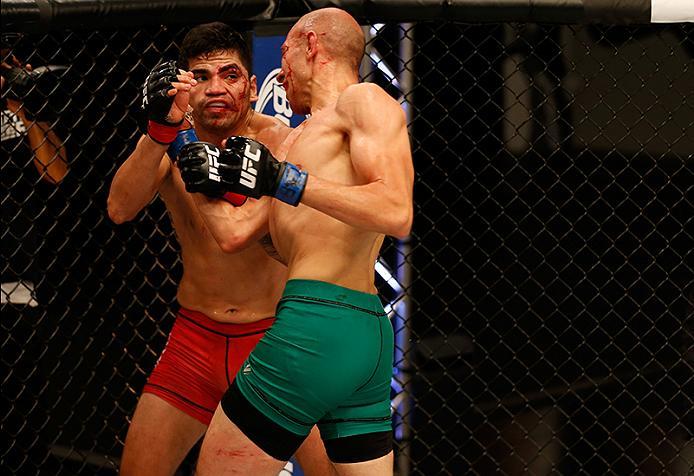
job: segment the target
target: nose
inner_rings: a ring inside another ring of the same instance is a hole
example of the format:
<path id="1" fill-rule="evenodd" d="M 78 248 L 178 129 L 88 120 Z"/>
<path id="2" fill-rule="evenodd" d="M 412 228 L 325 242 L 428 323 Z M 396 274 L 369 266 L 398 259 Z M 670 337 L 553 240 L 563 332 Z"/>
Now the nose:
<path id="1" fill-rule="evenodd" d="M 224 94 L 226 93 L 226 88 L 225 90 L 224 84 L 221 78 L 216 75 L 212 75 L 206 83 L 206 87 L 205 92 L 207 95 L 214 96 Z"/>
<path id="2" fill-rule="evenodd" d="M 277 82 L 281 84 L 283 86 L 286 78 L 286 76 L 283 70 L 280 70 L 280 71 L 276 77 Z"/>

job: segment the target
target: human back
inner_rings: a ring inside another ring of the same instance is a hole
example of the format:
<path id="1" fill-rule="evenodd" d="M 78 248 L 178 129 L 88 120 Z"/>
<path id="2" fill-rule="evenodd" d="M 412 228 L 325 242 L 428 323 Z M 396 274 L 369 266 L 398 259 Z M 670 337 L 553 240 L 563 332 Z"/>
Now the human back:
<path id="1" fill-rule="evenodd" d="M 364 50 L 364 37 L 360 27 L 345 11 L 324 8 L 307 14 L 291 29 L 282 47 L 282 72 L 279 77 L 293 111 L 312 115 L 301 126 L 293 131 L 280 149 L 279 159 L 296 164 L 308 174 L 306 190 L 297 208 L 273 200 L 270 216 L 270 231 L 279 253 L 288 263 L 289 278 L 315 279 L 374 294 L 374 265 L 385 234 L 398 235 L 411 224 L 412 163 L 404 114 L 398 103 L 375 84 L 359 83 L 358 69 Z"/>
<path id="2" fill-rule="evenodd" d="M 373 267 L 384 238 L 383 234 L 351 226 L 326 214 L 301 204 L 296 208 L 279 201 L 273 201 L 270 216 L 270 230 L 279 253 L 286 260 L 289 270 L 289 279 L 312 279 L 328 282 L 364 292 L 375 293 Z M 319 176 L 344 185 L 355 186 L 369 183 L 370 177 L 355 168 L 351 160 L 349 142 L 349 123 L 338 107 L 339 98 L 336 103 L 323 108 L 303 123 L 301 127 L 293 132 L 282 147 L 280 159 L 298 164 L 311 175 Z M 356 95 L 365 86 L 354 84 L 348 96 Z"/>

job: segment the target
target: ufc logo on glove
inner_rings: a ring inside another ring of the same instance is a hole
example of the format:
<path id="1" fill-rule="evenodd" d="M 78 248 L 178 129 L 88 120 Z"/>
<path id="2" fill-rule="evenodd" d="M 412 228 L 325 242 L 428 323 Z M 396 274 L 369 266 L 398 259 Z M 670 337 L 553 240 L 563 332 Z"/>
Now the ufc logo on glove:
<path id="1" fill-rule="evenodd" d="M 220 151 L 216 148 L 211 148 L 205 143 L 204 147 L 208 155 L 208 178 L 215 181 L 220 182 L 221 180 L 218 171 L 219 164 L 218 162 Z"/>
<path id="2" fill-rule="evenodd" d="M 256 179 L 258 172 L 256 166 L 260 159 L 261 150 L 257 147 L 254 153 L 251 149 L 253 144 L 250 143 L 245 146 L 242 168 L 240 179 L 240 184 L 252 189 L 256 186 Z"/>

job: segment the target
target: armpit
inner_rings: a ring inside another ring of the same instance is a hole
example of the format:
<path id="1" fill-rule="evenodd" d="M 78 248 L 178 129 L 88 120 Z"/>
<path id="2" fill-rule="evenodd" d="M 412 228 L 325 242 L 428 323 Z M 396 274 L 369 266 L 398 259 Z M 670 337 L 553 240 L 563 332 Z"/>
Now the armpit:
<path id="1" fill-rule="evenodd" d="M 268 233 L 258 240 L 258 242 L 269 256 L 279 262 L 285 265 L 287 264 L 282 258 L 275 248 L 271 238 L 270 234 Z"/>

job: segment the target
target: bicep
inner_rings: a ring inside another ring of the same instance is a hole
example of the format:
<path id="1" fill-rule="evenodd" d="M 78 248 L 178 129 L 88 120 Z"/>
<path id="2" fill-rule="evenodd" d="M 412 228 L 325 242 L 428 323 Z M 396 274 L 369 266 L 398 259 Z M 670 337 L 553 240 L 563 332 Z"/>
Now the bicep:
<path id="1" fill-rule="evenodd" d="M 392 104 L 388 104 L 383 107 L 373 106 L 358 112 L 358 116 L 354 122 L 349 133 L 350 154 L 353 166 L 359 175 L 369 182 L 382 182 L 388 187 L 389 191 L 409 194 L 408 189 L 412 189 L 413 171 L 410 147 L 405 118 L 403 113 L 399 106 Z M 383 115 L 384 109 L 387 113 Z"/>

